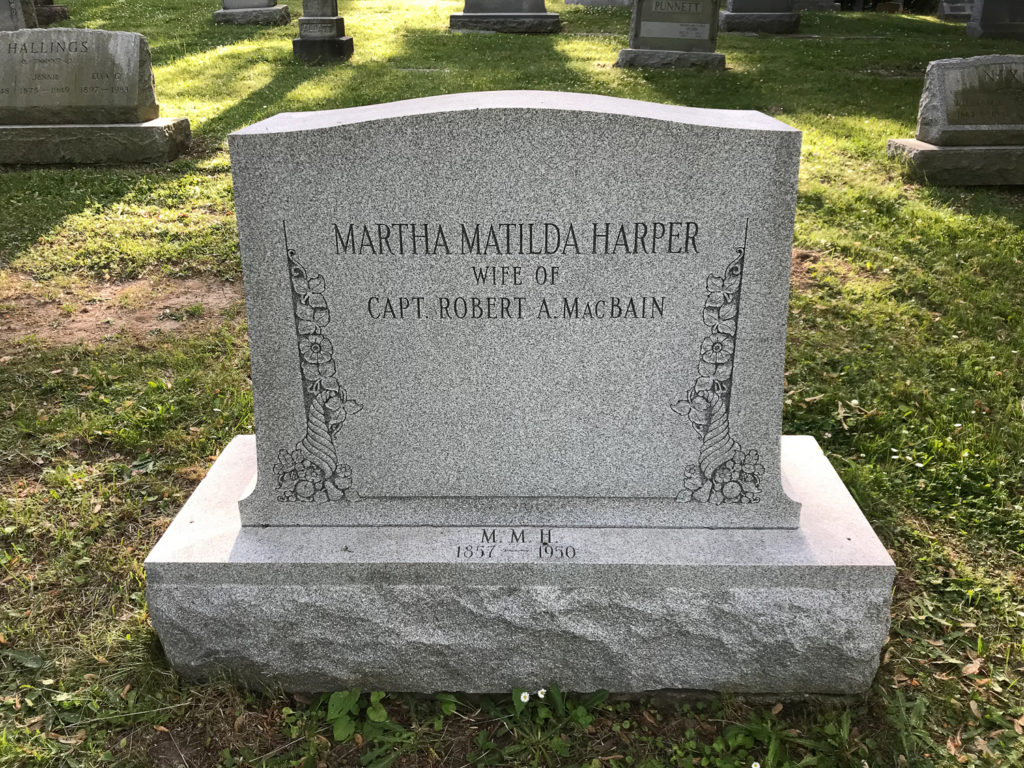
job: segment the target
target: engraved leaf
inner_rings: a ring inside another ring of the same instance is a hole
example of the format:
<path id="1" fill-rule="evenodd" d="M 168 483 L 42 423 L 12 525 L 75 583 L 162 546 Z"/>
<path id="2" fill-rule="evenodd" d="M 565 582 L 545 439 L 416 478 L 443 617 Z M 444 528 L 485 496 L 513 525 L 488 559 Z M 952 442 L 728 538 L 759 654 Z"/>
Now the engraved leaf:
<path id="1" fill-rule="evenodd" d="M 719 310 L 719 318 L 722 320 L 726 320 L 734 318 L 737 312 L 738 304 L 735 302 L 721 306 Z"/>
<path id="2" fill-rule="evenodd" d="M 351 415 L 358 413 L 363 409 L 363 405 L 354 399 L 344 400 L 343 407 L 346 414 Z"/>

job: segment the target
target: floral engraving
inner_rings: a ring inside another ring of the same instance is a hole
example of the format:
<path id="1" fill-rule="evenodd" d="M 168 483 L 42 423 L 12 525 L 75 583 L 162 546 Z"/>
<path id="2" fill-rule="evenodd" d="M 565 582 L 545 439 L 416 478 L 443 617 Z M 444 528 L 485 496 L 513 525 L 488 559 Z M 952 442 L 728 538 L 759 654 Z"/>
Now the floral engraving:
<path id="1" fill-rule="evenodd" d="M 698 375 L 686 396 L 670 406 L 672 410 L 688 419 L 701 441 L 698 463 L 687 466 L 683 483 L 684 487 L 677 496 L 677 502 L 709 502 L 715 504 L 754 503 L 760 500 L 761 482 L 765 469 L 756 450 L 745 451 L 731 435 L 729 423 L 729 410 L 733 381 L 733 368 L 746 242 L 746 234 L 743 247 L 736 249 L 736 256 L 721 276 L 712 275 L 707 278 L 707 295 L 701 319 L 711 332 L 701 341 L 697 371 Z"/>
<path id="2" fill-rule="evenodd" d="M 306 436 L 290 451 L 281 449 L 273 468 L 278 481 L 278 500 L 323 502 L 354 499 L 351 466 L 338 462 L 336 438 L 347 417 L 362 410 L 362 404 L 348 396 L 337 377 L 333 345 L 324 332 L 330 321 L 330 313 L 324 293 L 326 285 L 323 275 L 308 272 L 297 260 L 294 251 L 288 248 L 285 229 L 285 247 L 290 276 L 295 325 L 298 343 L 306 418 Z"/>

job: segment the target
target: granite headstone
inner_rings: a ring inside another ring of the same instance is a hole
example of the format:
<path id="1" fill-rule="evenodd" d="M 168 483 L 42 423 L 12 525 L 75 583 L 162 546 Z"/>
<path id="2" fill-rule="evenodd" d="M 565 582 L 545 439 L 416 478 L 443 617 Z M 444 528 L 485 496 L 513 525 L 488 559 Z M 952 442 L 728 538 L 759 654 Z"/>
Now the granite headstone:
<path id="1" fill-rule="evenodd" d="M 676 68 L 699 67 L 714 69 L 724 69 L 725 56 L 715 52 L 718 31 L 720 0 L 634 0 L 628 48 L 619 52 L 617 67 L 667 67 Z"/>
<path id="2" fill-rule="evenodd" d="M 1024 2 L 1020 0 L 975 0 L 971 18 L 967 26 L 967 34 L 974 37 L 1007 38 L 1024 40 Z"/>
<path id="3" fill-rule="evenodd" d="M 26 23 L 22 7 L 21 0 L 0 0 L 0 31 L 13 31 L 22 29 L 26 27 Z"/>
<path id="4" fill-rule="evenodd" d="M 343 61 L 349 59 L 354 51 L 353 37 L 345 35 L 344 19 L 338 15 L 337 0 L 303 0 L 303 14 L 298 21 L 299 29 L 299 37 L 293 39 L 293 55 L 296 59 L 312 63 L 324 63 L 332 61 Z"/>
<path id="5" fill-rule="evenodd" d="M 465 0 L 463 12 L 452 14 L 449 23 L 450 29 L 458 31 L 482 31 L 512 33 L 554 33 L 562 29 L 559 14 L 548 12 L 544 0 Z"/>
<path id="6" fill-rule="evenodd" d="M 1024 55 L 990 55 L 963 59 L 945 59 L 929 62 L 919 108 L 916 139 L 889 141 L 889 155 L 907 158 L 913 171 L 934 184 L 1024 184 Z"/>
<path id="7" fill-rule="evenodd" d="M 503 690 L 555 679 L 572 690 L 677 688 L 848 691 L 868 686 L 887 627 L 892 563 L 811 438 L 780 438 L 787 293 L 800 145 L 800 132 L 760 113 L 693 109 L 573 93 L 495 92 L 453 95 L 327 112 L 282 114 L 233 134 L 229 139 L 249 321 L 256 436 L 233 441 L 147 560 L 150 613 L 172 665 L 189 676 L 231 673 L 309 691 L 364 685 L 412 690 Z M 326 152 L 346 157 L 345 163 L 324 163 Z"/>
<path id="8" fill-rule="evenodd" d="M 290 11 L 287 5 L 280 5 L 274 0 L 222 0 L 222 8 L 214 13 L 214 23 L 253 25 L 283 25 L 290 22 Z"/>
<path id="9" fill-rule="evenodd" d="M 137 33 L 57 28 L 0 33 L 0 69 L 6 76 L 0 87 L 0 163 L 140 162 L 170 159 L 188 144 L 189 133 L 188 120 L 160 120 L 147 41 Z"/>
<path id="10" fill-rule="evenodd" d="M 974 4 L 973 0 L 963 0 L 960 2 L 951 2 L 947 0 L 940 0 L 936 15 L 939 19 L 952 22 L 968 22 L 972 16 Z"/>
<path id="11" fill-rule="evenodd" d="M 749 32 L 775 34 L 793 34 L 799 30 L 800 15 L 795 8 L 795 0 L 727 0 L 726 9 L 719 14 L 719 31 L 730 32 Z"/>

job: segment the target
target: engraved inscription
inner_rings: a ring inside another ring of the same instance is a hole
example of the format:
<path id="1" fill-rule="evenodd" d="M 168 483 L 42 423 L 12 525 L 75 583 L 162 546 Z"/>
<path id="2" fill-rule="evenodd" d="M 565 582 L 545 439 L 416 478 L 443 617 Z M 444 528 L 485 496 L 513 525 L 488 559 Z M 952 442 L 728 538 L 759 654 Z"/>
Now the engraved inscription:
<path id="1" fill-rule="evenodd" d="M 478 541 L 457 544 L 454 553 L 456 560 L 465 561 L 513 561 L 526 562 L 535 561 L 556 562 L 573 560 L 578 556 L 577 548 L 563 534 L 572 535 L 560 529 L 546 528 L 485 528 L 480 530 L 480 537 Z"/>
<path id="2" fill-rule="evenodd" d="M 948 111 L 948 122 L 952 125 L 1024 125 L 1024 64 L 992 64 L 972 69 L 955 69 L 946 73 L 946 89 L 949 96 L 947 107 Z"/>

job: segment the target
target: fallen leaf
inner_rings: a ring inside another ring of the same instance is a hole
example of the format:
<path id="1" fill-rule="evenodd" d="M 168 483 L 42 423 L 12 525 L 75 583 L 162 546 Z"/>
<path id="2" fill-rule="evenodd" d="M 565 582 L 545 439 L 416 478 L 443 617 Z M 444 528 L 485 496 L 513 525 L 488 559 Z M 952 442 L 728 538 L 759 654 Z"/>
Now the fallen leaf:
<path id="1" fill-rule="evenodd" d="M 966 675 L 971 675 L 978 674 L 983 660 L 979 658 L 973 661 L 966 665 L 962 669 L 962 673 Z"/>
<path id="2" fill-rule="evenodd" d="M 780 702 L 775 704 L 770 712 L 774 715 L 778 715 L 783 709 L 783 704 Z"/>
<path id="3" fill-rule="evenodd" d="M 169 733 L 169 729 L 164 726 L 160 725 L 154 725 L 153 727 L 155 731 L 161 732 L 164 733 Z"/>
<path id="4" fill-rule="evenodd" d="M 972 699 L 969 703 L 969 707 L 976 718 L 981 718 L 981 711 L 977 701 Z"/>
<path id="5" fill-rule="evenodd" d="M 129 682 L 129 684 L 125 685 L 120 694 L 121 698 L 126 699 L 128 692 L 131 690 L 132 686 Z"/>

